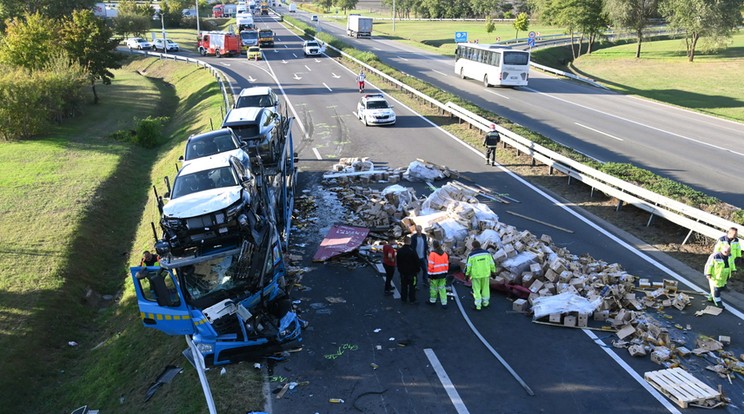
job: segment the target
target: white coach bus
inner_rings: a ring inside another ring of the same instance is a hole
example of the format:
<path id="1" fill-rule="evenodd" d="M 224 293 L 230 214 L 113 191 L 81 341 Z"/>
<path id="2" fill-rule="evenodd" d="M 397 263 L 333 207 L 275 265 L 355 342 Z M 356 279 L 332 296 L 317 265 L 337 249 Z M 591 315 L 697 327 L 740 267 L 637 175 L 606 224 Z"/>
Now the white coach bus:
<path id="1" fill-rule="evenodd" d="M 468 44 L 462 43 L 457 46 L 456 52 L 455 71 L 462 79 L 471 78 L 483 82 L 484 88 L 491 85 L 504 86 L 524 86 L 528 85 L 530 56 L 529 51 L 514 50 L 506 46 L 482 44 Z"/>

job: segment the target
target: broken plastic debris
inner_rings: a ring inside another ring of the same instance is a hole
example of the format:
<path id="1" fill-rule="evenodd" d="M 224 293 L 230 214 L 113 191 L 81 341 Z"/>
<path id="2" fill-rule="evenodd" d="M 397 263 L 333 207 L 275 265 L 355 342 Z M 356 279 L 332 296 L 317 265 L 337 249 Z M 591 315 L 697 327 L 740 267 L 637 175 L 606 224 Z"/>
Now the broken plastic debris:
<path id="1" fill-rule="evenodd" d="M 223 367 L 220 372 L 220 375 L 225 375 L 227 372 L 226 368 Z"/>
<path id="2" fill-rule="evenodd" d="M 74 347 L 78 346 L 78 343 L 74 341 L 69 341 L 68 344 L 70 347 Z"/>
<path id="3" fill-rule="evenodd" d="M 390 337 L 389 340 L 389 341 L 393 341 L 396 339 L 394 337 Z"/>
<path id="4" fill-rule="evenodd" d="M 291 382 L 287 385 L 289 385 L 289 389 L 292 390 L 299 384 L 296 382 Z"/>
<path id="5" fill-rule="evenodd" d="M 382 346 L 380 345 L 376 345 L 376 350 L 382 350 Z"/>
<path id="6" fill-rule="evenodd" d="M 374 331 L 372 332 L 377 333 L 381 332 L 381 328 L 376 328 L 378 329 L 374 329 Z"/>
<path id="7" fill-rule="evenodd" d="M 375 370 L 379 368 L 379 365 L 378 365 L 374 363 L 370 363 L 370 367 L 371 366 L 373 370 Z"/>
<path id="8" fill-rule="evenodd" d="M 332 304 L 339 303 L 346 303 L 346 300 L 340 297 L 328 297 L 324 298 L 330 303 L 334 303 Z"/>
<path id="9" fill-rule="evenodd" d="M 328 402 L 332 403 L 343 404 L 345 400 L 337 398 L 332 398 L 328 400 L 330 401 Z"/>
<path id="10" fill-rule="evenodd" d="M 254 363 L 253 367 L 256 369 L 261 369 L 261 364 L 259 363 Z"/>

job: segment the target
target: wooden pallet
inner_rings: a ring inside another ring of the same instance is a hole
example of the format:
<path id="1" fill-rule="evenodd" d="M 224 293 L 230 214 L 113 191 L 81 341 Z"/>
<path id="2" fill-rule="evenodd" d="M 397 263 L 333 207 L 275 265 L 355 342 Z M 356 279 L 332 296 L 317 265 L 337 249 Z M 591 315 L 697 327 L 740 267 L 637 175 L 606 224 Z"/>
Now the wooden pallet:
<path id="1" fill-rule="evenodd" d="M 643 375 L 647 382 L 682 408 L 686 408 L 690 405 L 699 407 L 712 408 L 723 404 L 722 399 L 722 394 L 696 378 L 686 371 L 681 368 L 672 368 L 669 369 L 647 372 Z"/>

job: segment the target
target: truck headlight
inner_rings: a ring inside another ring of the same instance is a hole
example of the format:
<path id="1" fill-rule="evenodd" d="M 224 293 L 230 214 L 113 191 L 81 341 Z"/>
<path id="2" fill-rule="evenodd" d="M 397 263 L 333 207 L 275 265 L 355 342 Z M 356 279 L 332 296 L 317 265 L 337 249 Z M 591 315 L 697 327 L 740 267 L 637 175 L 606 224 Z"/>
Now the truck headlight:
<path id="1" fill-rule="evenodd" d="M 214 346 L 213 344 L 201 343 L 197 343 L 196 346 L 199 351 L 203 354 L 210 354 L 214 352 Z"/>

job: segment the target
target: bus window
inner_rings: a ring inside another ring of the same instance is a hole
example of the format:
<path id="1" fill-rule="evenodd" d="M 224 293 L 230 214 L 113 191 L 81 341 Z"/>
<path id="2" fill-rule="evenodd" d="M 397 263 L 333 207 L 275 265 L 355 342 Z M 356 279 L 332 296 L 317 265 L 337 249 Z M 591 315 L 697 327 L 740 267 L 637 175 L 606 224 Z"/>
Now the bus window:
<path id="1" fill-rule="evenodd" d="M 504 54 L 504 65 L 527 65 L 529 62 L 529 57 L 528 53 L 520 52 L 510 52 L 506 51 Z"/>

